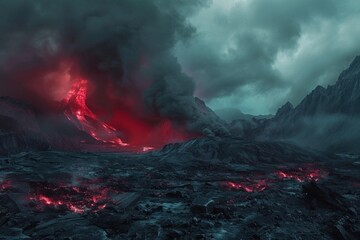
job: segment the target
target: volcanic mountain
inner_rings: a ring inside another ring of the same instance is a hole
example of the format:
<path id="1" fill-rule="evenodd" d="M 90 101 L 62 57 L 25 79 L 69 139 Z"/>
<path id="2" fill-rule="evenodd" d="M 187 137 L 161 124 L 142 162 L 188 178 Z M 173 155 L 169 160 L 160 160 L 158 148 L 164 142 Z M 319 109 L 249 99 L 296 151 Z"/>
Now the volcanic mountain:
<path id="1" fill-rule="evenodd" d="M 166 142 L 160 144 L 156 142 L 149 142 L 149 145 L 139 145 L 129 144 L 122 140 L 123 136 L 122 132 L 118 130 L 106 123 L 93 112 L 88 106 L 86 102 L 86 97 L 87 85 L 86 81 L 77 81 L 65 99 L 58 103 L 57 111 L 52 113 L 42 112 L 30 105 L 9 97 L 0 97 L 0 154 L 11 154 L 26 151 L 51 150 L 100 151 L 122 151 L 141 152 L 151 150 L 155 148 L 160 148 L 167 143 L 174 143 L 184 141 L 192 137 L 196 137 L 204 135 L 215 136 L 219 136 L 229 135 L 227 128 L 226 123 L 221 119 L 209 108 L 205 104 L 201 99 L 194 98 L 196 109 L 193 110 L 198 114 L 193 116 L 193 120 L 194 128 L 203 129 L 201 134 L 187 134 L 186 130 L 177 134 L 173 130 L 171 121 L 165 122 L 157 132 L 157 136 L 152 137 L 155 139 L 163 136 Z M 143 132 L 145 138 L 147 132 Z"/>

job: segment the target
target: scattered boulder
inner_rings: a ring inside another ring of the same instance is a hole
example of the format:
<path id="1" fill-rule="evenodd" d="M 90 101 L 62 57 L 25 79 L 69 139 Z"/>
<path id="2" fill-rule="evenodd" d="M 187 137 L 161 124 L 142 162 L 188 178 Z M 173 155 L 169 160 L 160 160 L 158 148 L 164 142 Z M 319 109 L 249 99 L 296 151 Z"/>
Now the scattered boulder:
<path id="1" fill-rule="evenodd" d="M 303 192 L 308 199 L 311 200 L 316 200 L 317 202 L 322 204 L 335 210 L 347 211 L 349 206 L 349 205 L 345 199 L 345 198 L 336 192 L 324 186 L 320 186 L 314 181 L 310 182 L 310 183 L 303 185 Z"/>
<path id="2" fill-rule="evenodd" d="M 215 202 L 210 198 L 209 198 L 201 196 L 196 198 L 195 198 L 193 202 L 192 201 L 191 212 L 193 212 L 195 214 L 208 214 L 212 212 L 214 208 Z"/>

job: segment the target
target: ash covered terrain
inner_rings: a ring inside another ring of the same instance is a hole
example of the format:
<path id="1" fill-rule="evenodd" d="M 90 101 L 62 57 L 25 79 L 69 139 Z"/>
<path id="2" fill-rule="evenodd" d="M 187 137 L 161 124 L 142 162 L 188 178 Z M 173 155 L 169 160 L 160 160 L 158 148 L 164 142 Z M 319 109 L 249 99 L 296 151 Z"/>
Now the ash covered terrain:
<path id="1" fill-rule="evenodd" d="M 168 145 L 162 150 L 144 154 L 62 152 L 54 151 L 20 153 L 1 158 L 1 234 L 3 239 L 293 239 L 294 235 L 298 239 L 355 239 L 359 238 L 360 184 L 360 160 L 358 156 L 328 155 L 305 150 L 289 144 L 269 142 L 252 142 L 231 138 L 202 138 L 184 143 Z"/>

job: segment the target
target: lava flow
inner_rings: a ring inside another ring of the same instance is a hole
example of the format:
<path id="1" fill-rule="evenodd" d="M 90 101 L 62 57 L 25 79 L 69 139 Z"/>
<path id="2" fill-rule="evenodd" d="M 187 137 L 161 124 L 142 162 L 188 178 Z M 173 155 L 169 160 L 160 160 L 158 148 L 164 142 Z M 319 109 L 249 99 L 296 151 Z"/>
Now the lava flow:
<path id="1" fill-rule="evenodd" d="M 141 108 L 136 95 L 129 97 L 130 101 L 124 101 L 120 98 L 118 99 L 109 93 L 109 96 L 104 96 L 108 105 L 112 107 L 111 113 L 107 116 L 102 116 L 101 111 L 94 111 L 89 108 L 87 104 L 89 81 L 81 78 L 74 80 L 72 86 L 63 102 L 65 108 L 64 113 L 68 120 L 75 124 L 79 129 L 88 133 L 93 138 L 99 142 L 113 146 L 116 146 L 131 150 L 146 152 L 162 146 L 169 143 L 185 141 L 199 135 L 190 133 L 182 126 L 177 126 L 169 119 L 154 115 L 145 117 L 137 115 L 135 111 L 140 111 Z M 107 119 L 107 122 L 101 120 L 99 116 Z M 108 92 L 111 92 L 110 87 Z"/>
<path id="2" fill-rule="evenodd" d="M 318 169 L 311 166 L 309 167 L 301 167 L 297 169 L 287 170 L 281 170 L 277 172 L 278 177 L 282 178 L 283 179 L 290 179 L 295 180 L 299 182 L 312 181 L 317 181 L 321 178 L 325 176 L 326 173 Z"/>
<path id="3" fill-rule="evenodd" d="M 37 203 L 39 205 L 36 207 L 40 210 L 48 206 L 54 208 L 59 209 L 64 208 L 75 213 L 79 213 L 81 214 L 89 211 L 96 212 L 105 208 L 107 204 L 110 200 L 110 189 L 104 188 L 96 189 L 92 189 L 88 187 L 82 186 L 79 187 L 77 186 L 59 185 L 50 183 L 33 183 L 34 193 L 30 195 L 29 199 Z"/>
<path id="4" fill-rule="evenodd" d="M 116 129 L 99 120 L 95 114 L 90 110 L 86 104 L 86 100 L 88 87 L 88 82 L 83 79 L 74 82 L 72 88 L 69 92 L 67 98 L 65 99 L 68 107 L 68 111 L 65 111 L 65 115 L 70 121 L 75 122 L 79 129 L 83 130 L 90 134 L 94 139 L 103 143 L 109 143 L 115 145 L 123 146 L 127 146 L 129 144 L 124 143 L 117 135 Z"/>
<path id="5" fill-rule="evenodd" d="M 248 178 L 246 181 L 242 182 L 230 182 L 232 181 L 226 182 L 226 186 L 231 189 L 240 190 L 242 190 L 249 193 L 254 192 L 259 192 L 264 191 L 267 187 L 267 185 L 265 180 L 251 181 Z"/>

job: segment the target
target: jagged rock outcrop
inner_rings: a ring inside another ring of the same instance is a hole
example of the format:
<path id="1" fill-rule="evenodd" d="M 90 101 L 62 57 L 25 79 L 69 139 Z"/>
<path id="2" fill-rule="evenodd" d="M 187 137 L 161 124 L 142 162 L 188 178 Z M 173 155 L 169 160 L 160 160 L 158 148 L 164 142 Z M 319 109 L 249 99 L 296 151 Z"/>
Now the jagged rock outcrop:
<path id="1" fill-rule="evenodd" d="M 332 85 L 325 88 L 321 86 L 317 86 L 314 90 L 303 99 L 299 105 L 294 108 L 290 108 L 291 103 L 288 103 L 279 109 L 276 119 L 285 119 L 293 120 L 299 117 L 320 115 L 327 114 L 344 114 L 352 116 L 360 116 L 360 56 L 357 56 L 348 68 L 340 74 L 339 78 L 335 85 Z"/>
<path id="2" fill-rule="evenodd" d="M 333 85 L 326 87 L 318 86 L 310 93 L 295 107 L 289 102 L 279 108 L 275 116 L 270 119 L 252 120 L 237 120 L 232 122 L 229 127 L 232 134 L 245 139 L 277 140 L 286 141 L 299 145 L 313 148 L 321 150 L 328 150 L 336 152 L 359 152 L 358 142 L 360 141 L 360 56 L 357 56 L 348 68 L 340 74 L 338 81 Z"/>
<path id="3" fill-rule="evenodd" d="M 194 112 L 198 112 L 198 116 L 195 116 L 195 120 L 190 124 L 194 125 L 190 127 L 194 129 L 195 130 L 202 129 L 202 133 L 207 136 L 226 136 L 230 135 L 228 127 L 226 122 L 219 117 L 215 112 L 208 107 L 206 106 L 205 102 L 200 99 L 196 97 L 195 98 L 195 103 L 197 110 Z"/>
<path id="4" fill-rule="evenodd" d="M 277 110 L 277 112 L 274 118 L 275 119 L 281 119 L 285 117 L 294 109 L 293 105 L 289 102 L 288 102 L 285 104 Z"/>
<path id="5" fill-rule="evenodd" d="M 259 138 L 272 139 L 279 139 L 293 142 L 302 145 L 324 150 L 324 149 L 336 151 L 359 151 L 358 147 L 356 143 L 360 141 L 360 128 L 359 124 L 360 118 L 360 56 L 357 56 L 348 68 L 340 74 L 338 81 L 333 85 L 326 87 L 318 86 L 309 94 L 294 108 L 289 102 L 280 108 L 274 118 L 259 124 L 254 130 Z"/>

